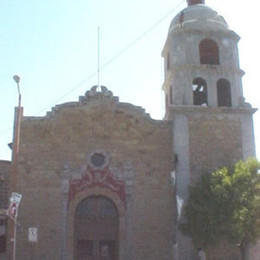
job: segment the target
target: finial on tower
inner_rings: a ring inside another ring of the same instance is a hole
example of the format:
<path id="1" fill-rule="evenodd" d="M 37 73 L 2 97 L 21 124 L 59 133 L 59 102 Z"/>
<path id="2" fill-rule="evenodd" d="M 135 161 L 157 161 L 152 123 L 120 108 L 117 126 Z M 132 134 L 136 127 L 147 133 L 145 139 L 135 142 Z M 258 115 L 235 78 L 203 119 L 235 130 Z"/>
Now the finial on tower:
<path id="1" fill-rule="evenodd" d="M 188 6 L 199 4 L 205 4 L 205 0 L 187 0 Z"/>

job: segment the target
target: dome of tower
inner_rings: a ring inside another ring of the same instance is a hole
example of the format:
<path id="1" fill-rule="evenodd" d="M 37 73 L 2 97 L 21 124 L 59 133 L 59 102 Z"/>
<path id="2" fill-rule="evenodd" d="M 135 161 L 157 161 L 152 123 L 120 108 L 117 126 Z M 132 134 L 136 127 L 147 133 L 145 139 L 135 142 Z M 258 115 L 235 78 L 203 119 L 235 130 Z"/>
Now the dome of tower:
<path id="1" fill-rule="evenodd" d="M 216 11 L 207 6 L 203 4 L 194 4 L 190 5 L 175 16 L 170 25 L 169 32 L 171 32 L 177 29 L 182 28 L 189 30 L 211 31 L 222 30 L 228 30 L 228 25 L 223 17 L 219 15 Z"/>

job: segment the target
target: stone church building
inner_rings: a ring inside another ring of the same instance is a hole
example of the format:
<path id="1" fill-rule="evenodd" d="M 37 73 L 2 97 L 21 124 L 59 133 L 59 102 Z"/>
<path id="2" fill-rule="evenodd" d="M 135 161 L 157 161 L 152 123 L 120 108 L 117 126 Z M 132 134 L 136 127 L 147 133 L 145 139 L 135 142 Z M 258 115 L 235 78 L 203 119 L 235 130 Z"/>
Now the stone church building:
<path id="1" fill-rule="evenodd" d="M 75 102 L 57 105 L 43 117 L 21 116 L 19 150 L 13 160 L 16 172 L 16 192 L 23 195 L 19 210 L 16 250 L 16 257 L 20 260 L 34 259 L 41 260 L 82 260 L 195 260 L 196 252 L 190 239 L 182 235 L 176 226 L 183 218 L 180 205 L 188 198 L 188 187 L 202 172 L 211 171 L 218 167 L 231 165 L 239 159 L 245 159 L 255 154 L 252 116 L 255 111 L 243 98 L 242 79 L 244 73 L 239 66 L 238 44 L 239 36 L 229 28 L 223 17 L 206 5 L 203 0 L 188 0 L 188 6 L 174 17 L 170 25 L 166 41 L 162 51 L 165 79 L 162 87 L 165 94 L 165 117 L 161 120 L 154 120 L 140 107 L 126 103 L 122 103 L 104 86 L 94 86 Z M 237 250 L 225 245 L 207 253 L 207 259 L 238 259 Z M 0 185 L 9 183 L 6 172 L 12 173 L 9 162 L 0 161 Z M 28 242 L 28 231 L 33 229 L 37 231 L 37 242 Z M 1 203 L 7 203 L 7 191 L 1 190 Z M 7 238 L 7 249 L 0 253 L 0 258 L 6 256 L 11 238 Z M 5 218 L 1 217 L 1 226 L 5 224 Z M 13 191 L 9 186 L 9 193 Z"/>

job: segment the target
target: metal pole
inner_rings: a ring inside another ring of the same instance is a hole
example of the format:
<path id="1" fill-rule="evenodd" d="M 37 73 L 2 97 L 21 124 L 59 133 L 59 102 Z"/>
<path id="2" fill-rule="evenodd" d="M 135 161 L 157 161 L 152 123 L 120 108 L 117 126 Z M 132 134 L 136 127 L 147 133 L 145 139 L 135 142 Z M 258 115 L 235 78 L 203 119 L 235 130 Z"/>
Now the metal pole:
<path id="1" fill-rule="evenodd" d="M 16 75 L 13 78 L 17 85 L 18 95 L 18 107 L 16 108 L 15 119 L 15 124 L 14 129 L 15 131 L 14 136 L 12 158 L 13 165 L 12 178 L 12 192 L 15 192 L 16 190 L 16 184 L 17 166 L 17 162 L 19 150 L 20 131 L 21 117 L 21 109 L 22 111 L 21 104 L 21 95 L 19 81 L 20 83 L 20 77 Z"/>
<path id="2" fill-rule="evenodd" d="M 17 226 L 16 222 L 18 214 L 18 206 L 16 210 L 17 210 L 16 216 L 14 222 L 14 233 L 13 231 L 14 235 L 13 248 L 13 260 L 17 259 L 16 258 L 16 238 L 17 230 Z"/>
<path id="3" fill-rule="evenodd" d="M 21 101 L 21 96 L 19 83 L 20 81 L 20 77 L 16 75 L 13 78 L 16 83 L 17 83 L 18 97 L 18 106 L 15 110 L 15 114 L 14 133 L 13 145 L 12 154 L 12 166 L 11 187 L 11 192 L 16 192 L 16 188 L 17 180 L 16 181 L 17 175 L 17 163 L 19 150 L 20 130 L 22 112 Z M 18 207 L 17 210 L 16 215 L 14 221 L 10 223 L 10 230 L 11 242 L 12 242 L 10 250 L 10 255 L 9 259 L 11 260 L 15 260 L 16 258 L 16 227 L 17 229 L 16 221 L 18 213 Z"/>
<path id="4" fill-rule="evenodd" d="M 34 244 L 35 243 L 31 242 L 31 260 L 35 259 L 34 258 Z"/>

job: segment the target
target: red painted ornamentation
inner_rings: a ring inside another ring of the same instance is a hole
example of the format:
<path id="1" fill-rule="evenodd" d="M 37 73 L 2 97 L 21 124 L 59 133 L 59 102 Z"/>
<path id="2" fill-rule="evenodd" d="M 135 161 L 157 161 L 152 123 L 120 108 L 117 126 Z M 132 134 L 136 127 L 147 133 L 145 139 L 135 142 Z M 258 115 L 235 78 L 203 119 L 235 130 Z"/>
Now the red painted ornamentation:
<path id="1" fill-rule="evenodd" d="M 124 203 L 126 199 L 126 198 L 124 181 L 116 180 L 113 175 L 113 174 L 108 167 L 107 167 L 103 169 L 93 169 L 89 166 L 86 171 L 82 176 L 80 179 L 76 179 L 70 180 L 69 197 L 69 201 L 73 200 L 77 194 L 78 193 L 83 191 L 86 189 L 97 187 L 108 189 L 113 192 L 117 193 L 117 194 Z"/>

